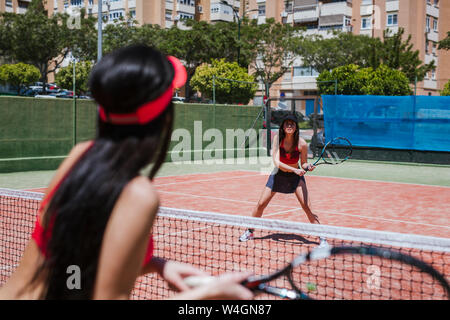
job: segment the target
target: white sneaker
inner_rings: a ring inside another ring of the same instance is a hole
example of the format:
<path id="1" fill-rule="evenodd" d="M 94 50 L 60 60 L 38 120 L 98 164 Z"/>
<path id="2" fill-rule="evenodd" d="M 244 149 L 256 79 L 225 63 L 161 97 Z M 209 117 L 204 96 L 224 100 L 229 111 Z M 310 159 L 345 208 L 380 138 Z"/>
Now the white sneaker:
<path id="1" fill-rule="evenodd" d="M 244 242 L 250 240 L 252 240 L 254 237 L 253 232 L 247 229 L 240 237 L 239 240 L 240 242 Z"/>
<path id="2" fill-rule="evenodd" d="M 329 246 L 329 245 L 325 238 L 320 237 L 320 242 L 319 247 L 324 247 Z"/>

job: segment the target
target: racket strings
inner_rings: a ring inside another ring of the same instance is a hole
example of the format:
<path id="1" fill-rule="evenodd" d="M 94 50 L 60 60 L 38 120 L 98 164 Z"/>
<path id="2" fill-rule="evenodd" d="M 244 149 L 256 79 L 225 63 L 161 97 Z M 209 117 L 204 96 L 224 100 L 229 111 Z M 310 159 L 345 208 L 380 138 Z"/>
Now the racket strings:
<path id="1" fill-rule="evenodd" d="M 334 299 L 367 300 L 371 299 L 384 300 L 414 300 L 441 299 L 446 297 L 446 292 L 437 279 L 416 267 L 407 263 L 375 256 L 368 256 L 353 254 L 345 254 L 341 255 L 334 255 L 325 259 L 307 262 L 293 269 L 290 276 L 294 286 L 314 299 Z"/>
<path id="2" fill-rule="evenodd" d="M 337 164 L 342 162 L 346 160 L 351 156 L 352 152 L 352 147 L 350 143 L 347 139 L 337 138 L 332 140 L 328 146 L 324 150 L 322 157 L 325 162 L 331 164 Z"/>

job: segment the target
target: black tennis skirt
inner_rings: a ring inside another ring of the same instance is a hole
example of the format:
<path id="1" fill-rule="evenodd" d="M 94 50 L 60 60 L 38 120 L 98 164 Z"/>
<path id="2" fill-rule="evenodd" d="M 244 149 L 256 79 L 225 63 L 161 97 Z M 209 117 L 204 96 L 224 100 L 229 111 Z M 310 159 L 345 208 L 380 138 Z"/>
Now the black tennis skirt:
<path id="1" fill-rule="evenodd" d="M 275 169 L 269 177 L 266 186 L 270 188 L 274 192 L 284 193 L 288 194 L 290 193 L 294 193 L 297 188 L 299 184 L 302 180 L 306 183 L 304 176 L 300 176 L 292 172 L 287 172 L 277 169 Z"/>

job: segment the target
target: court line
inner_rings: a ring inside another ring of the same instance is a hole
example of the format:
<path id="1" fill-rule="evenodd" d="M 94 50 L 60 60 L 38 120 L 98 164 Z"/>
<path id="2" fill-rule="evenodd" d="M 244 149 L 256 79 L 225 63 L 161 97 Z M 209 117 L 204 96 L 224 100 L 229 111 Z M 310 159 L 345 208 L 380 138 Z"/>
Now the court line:
<path id="1" fill-rule="evenodd" d="M 436 225 L 409 221 L 393 219 L 384 218 L 380 217 L 371 217 L 360 215 L 351 214 L 342 212 L 328 211 L 324 211 L 316 210 L 314 211 L 318 213 L 329 214 L 338 215 L 349 216 L 358 218 L 362 218 L 374 220 L 380 220 L 392 222 L 399 222 L 403 223 L 421 225 L 431 227 L 436 227 L 441 228 L 450 229 L 450 227 L 440 225 Z M 268 214 L 263 216 L 272 216 L 286 213 L 291 212 L 296 210 L 294 209 L 292 210 L 288 210 L 284 212 L 280 212 Z"/>
<path id="2" fill-rule="evenodd" d="M 450 229 L 450 227 L 439 225 L 435 225 L 423 223 L 394 219 L 390 219 L 378 217 L 372 217 L 361 215 L 356 215 L 343 212 L 339 212 L 325 211 L 316 210 L 316 212 L 321 213 L 338 215 L 347 216 L 351 216 L 359 218 L 363 218 L 368 219 L 384 221 L 395 222 L 410 224 L 421 225 L 431 227 Z M 231 199 L 211 196 L 197 195 L 185 193 L 165 191 L 158 191 L 162 193 L 174 194 L 178 195 L 183 196 L 208 199 L 241 203 L 256 205 L 257 201 L 251 201 Z M 292 211 L 299 210 L 303 210 L 299 207 L 294 209 L 292 206 L 273 204 L 270 205 L 272 206 L 288 208 L 290 209 L 286 211 L 282 211 L 274 213 L 266 214 L 264 215 L 265 217 L 269 216 L 273 216 L 286 213 Z"/>
<path id="3" fill-rule="evenodd" d="M 442 188 L 446 188 L 450 189 L 450 186 L 435 185 L 429 184 L 423 184 L 407 182 L 386 181 L 380 180 L 367 179 L 357 178 L 337 177 L 338 176 L 317 175 L 310 175 L 310 177 L 319 178 L 333 178 L 337 179 L 350 180 L 368 182 L 372 182 L 390 184 L 411 185 L 430 187 Z M 242 169 L 238 171 L 253 172 L 260 172 L 258 171 L 250 170 L 246 169 Z M 306 178 L 309 175 L 305 175 Z"/>
<path id="4" fill-rule="evenodd" d="M 207 182 L 211 181 L 215 181 L 232 179 L 245 178 L 259 176 L 259 173 L 258 175 L 252 174 L 254 175 L 250 175 L 231 177 L 226 177 L 216 178 L 197 180 L 193 180 L 176 182 L 166 183 L 159 184 L 158 182 L 155 183 L 155 187 L 171 185 L 183 184 L 188 183 Z"/>

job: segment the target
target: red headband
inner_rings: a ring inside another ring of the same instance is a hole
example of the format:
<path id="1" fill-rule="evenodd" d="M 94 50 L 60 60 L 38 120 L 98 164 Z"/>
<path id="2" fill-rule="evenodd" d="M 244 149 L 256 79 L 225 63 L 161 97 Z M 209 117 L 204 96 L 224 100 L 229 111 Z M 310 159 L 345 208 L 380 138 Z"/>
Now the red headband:
<path id="1" fill-rule="evenodd" d="M 99 105 L 99 113 L 100 119 L 104 122 L 108 122 L 114 124 L 121 125 L 144 124 L 149 122 L 161 114 L 169 104 L 173 95 L 173 90 L 182 87 L 185 83 L 187 79 L 187 73 L 185 68 L 181 62 L 176 58 L 172 56 L 167 56 L 168 59 L 173 66 L 175 72 L 174 79 L 165 92 L 163 93 L 157 98 L 137 108 L 137 109 L 134 113 L 120 114 L 106 113 L 103 107 Z"/>

